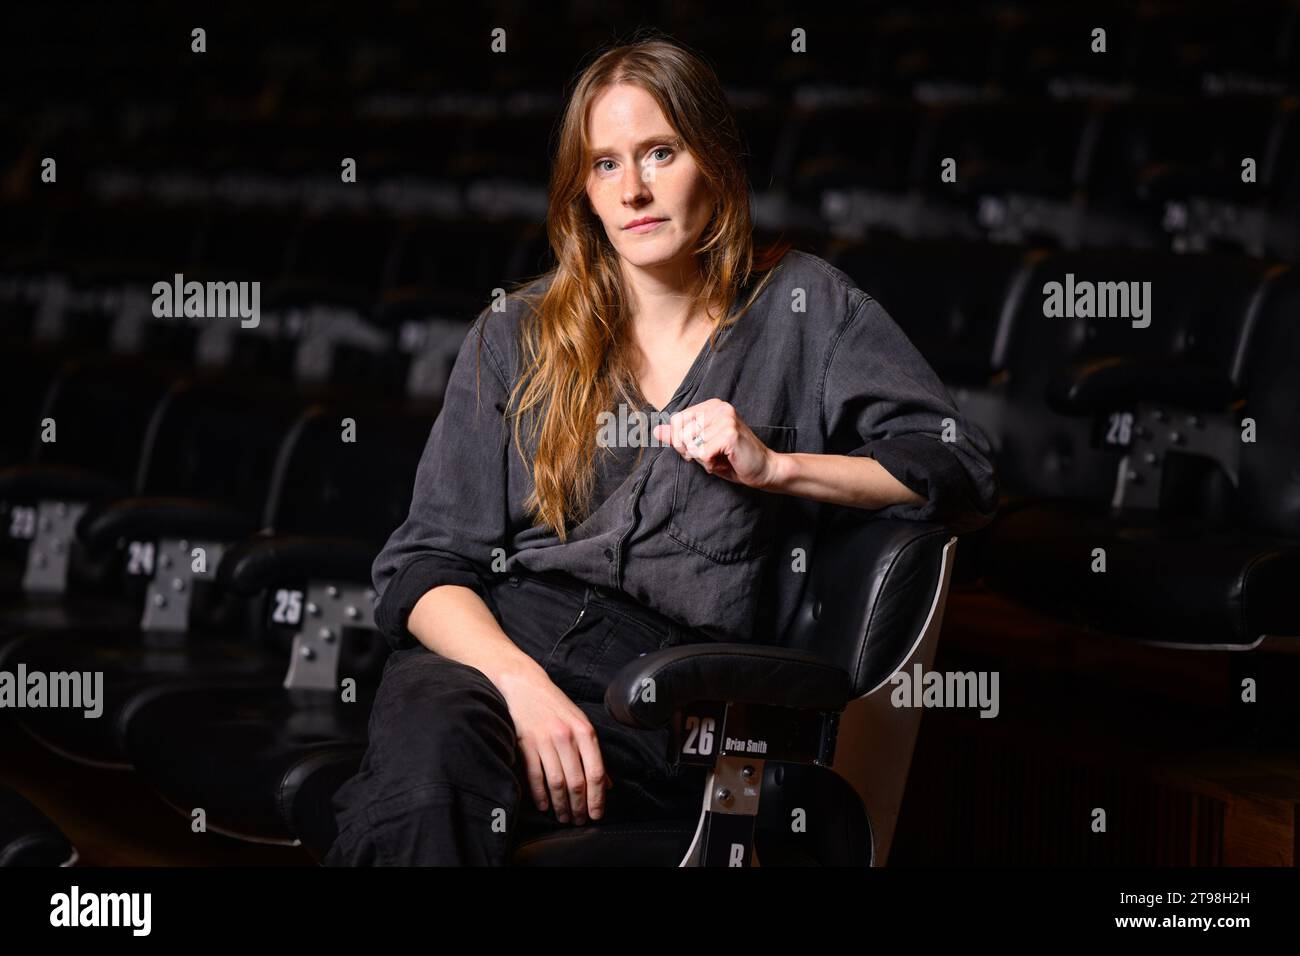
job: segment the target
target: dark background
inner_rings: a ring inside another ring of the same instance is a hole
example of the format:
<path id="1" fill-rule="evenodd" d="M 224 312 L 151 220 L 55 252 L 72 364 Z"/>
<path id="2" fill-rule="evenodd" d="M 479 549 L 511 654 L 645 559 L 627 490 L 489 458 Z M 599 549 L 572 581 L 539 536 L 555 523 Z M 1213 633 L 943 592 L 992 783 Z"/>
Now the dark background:
<path id="1" fill-rule="evenodd" d="M 1300 12 L 1298 3 L 865 3 L 819 7 L 773 3 L 335 4 L 159 4 L 32 4 L 6 9 L 0 85 L 0 466 L 18 466 L 42 455 L 32 436 L 67 360 L 108 355 L 173 374 L 280 381 L 311 397 L 366 396 L 434 411 L 448 360 L 492 289 L 546 269 L 545 206 L 551 137 L 571 79 L 605 45 L 653 27 L 703 52 L 720 76 L 745 132 L 759 238 L 782 236 L 840 266 L 883 303 L 997 444 L 1006 511 L 1019 521 L 964 545 L 936 668 L 1000 670 L 1002 716 L 934 711 L 925 714 L 891 863 L 1297 863 L 1300 769 L 1295 750 L 1297 614 L 1282 606 L 1300 542 L 1300 442 L 1293 264 L 1300 262 Z M 1131 409 L 1158 372 L 1185 371 L 1205 414 L 1257 417 L 1266 455 L 1230 482 L 1212 460 L 1184 461 L 1156 511 L 1106 516 L 1121 451 L 1097 442 L 1108 415 Z M 87 812 L 78 792 L 133 784 L 67 765 L 14 734 L 14 783 L 75 833 L 90 862 L 195 862 L 183 841 L 152 834 L 138 797 L 120 797 L 122 816 Z M 198 326 L 181 321 L 124 322 L 129 296 L 173 275 L 262 281 L 264 328 L 217 357 L 203 352 Z M 1032 298 L 1043 281 L 1066 273 L 1155 283 L 1156 328 L 1146 337 L 1084 321 L 1044 334 Z M 1158 584 L 1104 589 L 1060 571 L 1072 514 L 1061 501 L 1144 546 L 1120 558 Z M 1116 355 L 1138 363 L 1120 401 L 1091 405 L 1057 386 L 1068 369 Z M 102 431 L 64 454 L 130 479 L 138 447 Z M 302 317 L 316 305 L 346 312 L 349 332 L 328 332 Z M 1097 836 L 1084 823 L 1092 806 L 1111 807 L 1112 830 Z M 297 861 L 231 843 L 227 860 Z M 1266 565 L 1280 570 L 1242 594 L 1247 569 Z M 325 365 L 303 363 L 303 347 L 329 340 Z M 1241 677 L 1260 681 L 1260 704 L 1240 703 Z M 508 53 L 489 52 L 492 28 L 506 29 Z M 341 158 L 357 160 L 357 183 L 340 183 Z M 43 158 L 57 159 L 58 183 L 40 181 Z M 807 54 L 790 52 L 793 28 L 807 30 Z M 206 54 L 189 50 L 194 26 L 206 28 Z M 1107 52 L 1091 52 L 1092 28 L 1106 28 Z M 940 181 L 943 158 L 957 160 L 957 182 Z M 1257 159 L 1257 181 L 1241 182 L 1244 156 Z M 1264 627 L 1293 641 L 1254 643 Z"/>

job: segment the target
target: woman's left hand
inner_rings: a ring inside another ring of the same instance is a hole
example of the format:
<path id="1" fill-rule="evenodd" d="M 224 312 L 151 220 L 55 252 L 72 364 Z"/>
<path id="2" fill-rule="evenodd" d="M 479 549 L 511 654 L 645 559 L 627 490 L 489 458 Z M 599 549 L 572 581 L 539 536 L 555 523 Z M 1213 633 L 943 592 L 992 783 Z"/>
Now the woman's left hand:
<path id="1" fill-rule="evenodd" d="M 673 414 L 666 423 L 655 426 L 652 433 L 658 442 L 669 443 L 683 459 L 695 461 L 709 473 L 740 484 L 761 488 L 770 483 L 774 475 L 777 453 L 768 448 L 748 427 L 731 404 L 719 399 L 710 399 Z"/>

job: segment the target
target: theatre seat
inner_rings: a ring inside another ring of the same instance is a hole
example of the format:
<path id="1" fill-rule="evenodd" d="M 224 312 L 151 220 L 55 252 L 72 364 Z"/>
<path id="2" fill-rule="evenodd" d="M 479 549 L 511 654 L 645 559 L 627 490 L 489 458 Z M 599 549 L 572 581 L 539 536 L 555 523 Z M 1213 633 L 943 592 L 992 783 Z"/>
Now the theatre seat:
<path id="1" fill-rule="evenodd" d="M 72 865 L 77 860 L 77 852 L 63 832 L 36 807 L 16 791 L 0 784 L 0 867 L 59 867 Z"/>
<path id="2" fill-rule="evenodd" d="M 812 565 L 804 599 L 789 630 L 776 645 L 693 643 L 645 655 L 629 663 L 606 690 L 605 705 L 619 721 L 644 728 L 673 725 L 679 762 L 708 768 L 699 817 L 565 828 L 523 805 L 515 828 L 517 865 L 634 863 L 647 865 L 766 864 L 870 865 L 887 857 L 919 723 L 919 712 L 893 708 L 881 686 L 908 662 L 931 665 L 951 576 L 955 541 L 941 526 L 836 513 L 808 533 Z M 357 680 L 357 702 L 342 701 L 336 670 L 325 687 L 297 688 L 292 668 L 285 686 L 161 686 L 135 696 L 121 723 L 125 747 L 137 771 L 170 804 L 186 815 L 202 806 L 210 829 L 256 842 L 302 843 L 320 860 L 335 837 L 330 799 L 358 767 L 366 744 L 367 715 L 376 681 Z M 700 715 L 716 722 L 716 751 L 683 759 L 685 729 Z M 764 758 L 726 753 L 725 733 L 765 736 L 770 730 L 771 750 Z M 735 811 L 723 795 L 723 775 L 743 768 L 749 782 Z M 647 676 L 657 682 L 659 704 L 645 705 L 639 698 Z M 790 827 L 796 813 L 805 821 L 802 829 Z M 305 631 L 294 647 L 307 647 Z"/>
<path id="3" fill-rule="evenodd" d="M 99 717 L 87 718 L 84 708 L 54 707 L 13 712 L 21 727 L 48 750 L 78 762 L 107 769 L 130 769 L 119 742 L 124 709 L 135 695 L 159 684 L 181 680 L 275 680 L 283 673 L 283 664 L 253 640 L 222 638 L 194 639 L 184 634 L 157 638 L 143 637 L 135 631 L 107 632 L 90 637 L 49 640 L 46 635 L 31 636 L 12 642 L 0 657 L 0 667 L 13 670 L 21 663 L 29 673 L 103 673 Z"/>
<path id="4" fill-rule="evenodd" d="M 1021 603 L 1078 625 L 1147 642 L 1204 649 L 1255 647 L 1265 635 L 1300 635 L 1291 591 L 1300 577 L 1300 538 L 1288 544 L 1271 537 L 1231 527 L 1211 528 L 1198 519 L 1161 520 L 1156 513 L 1120 516 L 1108 506 L 1066 501 L 1023 501 L 1004 506 L 985 557 L 985 574 Z M 1097 547 L 1105 550 L 1105 573 L 1094 572 L 1091 567 Z"/>
<path id="5" fill-rule="evenodd" d="M 96 474 L 85 467 L 30 466 L 0 471 L 0 491 L 23 492 L 43 506 L 81 500 L 85 507 L 75 522 L 51 535 L 39 528 L 29 548 L 42 555 L 69 552 L 66 581 L 46 577 L 31 583 L 24 601 L 0 609 L 0 654 L 7 638 L 34 633 L 64 637 L 137 630 L 155 555 L 161 557 L 164 537 L 208 540 L 215 533 L 238 537 L 256 529 L 278 448 L 304 402 L 286 389 L 250 380 L 235 385 L 185 377 L 170 383 L 150 404 L 139 444 L 116 454 L 135 454 L 133 482 L 92 494 L 97 485 Z M 143 374 L 136 366 L 108 366 L 114 375 L 101 387 L 110 389 Z M 120 433 L 94 426 L 94 419 L 80 431 L 104 431 L 93 439 L 96 444 L 124 439 Z M 94 404 L 100 397 L 80 389 L 77 404 Z M 63 591 L 49 593 L 34 586 L 63 583 Z M 87 465 L 97 459 L 90 451 L 84 451 Z"/>
<path id="6" fill-rule="evenodd" d="M 175 372 L 134 361 L 110 357 L 66 361 L 45 391 L 39 410 L 24 422 L 28 451 L 18 462 L 0 461 L 0 514 L 5 520 L 5 535 L 0 540 L 0 596 L 21 592 L 55 600 L 73 585 L 90 583 L 66 527 L 82 509 L 131 492 L 145 446 L 149 422 L 173 381 Z M 5 607 L 1 616 L 21 625 L 23 615 Z"/>
<path id="7" fill-rule="evenodd" d="M 755 830 L 756 855 L 762 865 L 816 865 L 837 861 L 843 865 L 870 865 L 875 846 L 868 819 L 861 814 L 861 804 L 850 785 L 828 768 L 793 765 L 771 770 L 764 784 L 766 801 L 760 808 Z M 522 802 L 512 863 L 521 866 L 672 866 L 684 858 L 700 828 L 701 817 L 608 823 L 593 820 L 580 827 L 559 823 L 546 813 L 538 812 L 526 800 Z M 360 768 L 364 745 L 319 748 L 309 760 L 297 760 L 281 778 L 279 806 L 283 821 L 318 862 L 324 858 L 338 833 L 330 801 L 337 789 Z M 795 805 L 809 808 L 812 847 L 789 831 L 790 812 Z"/>
<path id="8" fill-rule="evenodd" d="M 812 765 L 772 765 L 766 768 L 762 785 L 763 797 L 754 823 L 753 856 L 760 866 L 871 866 L 875 845 L 869 817 L 863 813 L 861 800 L 847 781 L 829 768 Z M 521 866 L 674 866 L 684 859 L 701 833 L 706 814 L 690 818 L 617 823 L 590 822 L 580 827 L 558 824 L 552 819 L 530 811 L 520 826 L 511 863 Z M 809 829 L 797 835 L 791 829 L 792 813 L 803 809 Z"/>
<path id="9" fill-rule="evenodd" d="M 1300 276 L 1293 270 L 1273 270 L 1252 299 L 1252 308 L 1224 364 L 1225 391 L 1205 387 L 1200 373 L 1173 374 L 1179 366 L 1164 364 L 1162 374 L 1128 374 L 1123 363 L 1095 364 L 1058 395 L 1059 402 L 1100 403 L 1133 410 L 1132 446 L 1121 456 L 1112 501 L 1030 500 L 1004 506 L 988 533 L 982 562 L 985 578 L 993 588 L 1020 602 L 1077 624 L 1147 642 L 1194 648 L 1251 649 L 1268 638 L 1300 638 L 1292 588 L 1300 576 L 1300 457 L 1295 437 L 1300 421 L 1300 393 L 1294 377 L 1300 346 L 1295 320 L 1300 313 Z M 1156 370 L 1139 362 L 1132 371 L 1148 373 Z"/>
<path id="10" fill-rule="evenodd" d="M 513 859 L 514 865 L 529 866 L 664 866 L 668 860 L 679 860 L 685 856 L 700 824 L 698 819 L 675 820 L 614 824 L 589 823 L 581 827 L 571 826 L 537 827 L 521 835 Z"/>
<path id="11" fill-rule="evenodd" d="M 213 551 L 211 573 L 187 586 L 190 593 L 206 586 L 205 600 L 193 626 L 130 629 L 92 633 L 35 634 L 13 642 L 2 657 L 8 667 L 24 662 L 29 670 L 103 673 L 103 717 L 83 720 L 82 711 L 53 708 L 16 712 L 23 729 L 60 755 L 96 766 L 127 769 L 132 765 L 121 743 L 131 699 L 155 686 L 182 684 L 196 692 L 213 685 L 255 682 L 278 690 L 294 636 L 276 618 L 275 592 L 263 579 L 269 567 L 285 568 L 284 555 L 309 556 L 302 544 L 315 540 L 310 533 L 330 527 L 357 536 L 326 538 L 310 555 L 311 564 L 291 564 L 291 573 L 275 582 L 285 592 L 301 587 L 314 570 L 369 572 L 376 541 L 397 519 L 401 497 L 395 489 L 413 469 L 428 433 L 428 418 L 420 411 L 358 403 L 341 408 L 315 405 L 306 410 L 284 438 L 263 507 L 263 524 L 286 533 L 281 538 L 262 533 Z M 162 564 L 178 536 L 156 531 L 143 537 L 160 541 L 157 582 L 166 586 L 174 572 Z M 340 420 L 346 415 L 359 425 L 358 442 L 340 441 Z M 166 509 L 145 509 L 148 524 L 166 518 Z M 372 461 L 390 462 L 395 470 L 374 474 Z M 343 658 L 351 667 L 359 643 L 350 642 Z M 304 626 L 310 622 L 306 601 L 298 601 Z M 186 535 L 192 542 L 212 540 L 196 531 Z M 339 499 L 358 503 L 354 508 L 338 509 Z M 362 650 L 367 661 L 376 655 Z"/>
<path id="12" fill-rule="evenodd" d="M 356 702 L 343 702 L 338 691 L 286 689 L 262 680 L 239 686 L 158 685 L 133 697 L 120 719 L 136 769 L 170 804 L 188 816 L 193 808 L 203 807 L 211 830 L 250 841 L 292 844 L 300 842 L 291 825 L 332 842 L 333 819 L 311 819 L 321 805 L 300 800 L 298 791 L 306 785 L 317 791 L 331 777 L 330 768 L 359 762 L 374 688 L 362 683 Z M 295 805 L 302 818 L 295 823 Z"/>

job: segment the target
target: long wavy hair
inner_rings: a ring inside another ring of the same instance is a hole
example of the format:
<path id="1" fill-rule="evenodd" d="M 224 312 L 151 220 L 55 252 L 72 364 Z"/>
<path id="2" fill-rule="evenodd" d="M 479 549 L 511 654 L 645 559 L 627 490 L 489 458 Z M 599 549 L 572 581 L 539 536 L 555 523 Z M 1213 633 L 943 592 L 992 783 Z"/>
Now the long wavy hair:
<path id="1" fill-rule="evenodd" d="M 527 462 L 526 443 L 536 447 L 531 467 L 535 484 L 525 503 L 536 525 L 548 525 L 565 541 L 568 522 L 584 519 L 593 503 L 599 413 L 611 410 L 617 397 L 631 406 L 635 383 L 629 309 L 619 258 L 586 194 L 587 175 L 593 159 L 587 139 L 587 122 L 592 102 L 607 87 L 624 83 L 636 85 L 652 96 L 698 166 L 715 199 L 712 217 L 694 250 L 703 282 L 698 296 L 713 323 L 709 347 L 715 347 L 718 333 L 744 316 L 791 244 L 782 240 L 755 250 L 742 136 L 715 73 L 701 56 L 676 42 L 657 34 L 605 50 L 578 75 L 560 121 L 548 192 L 547 238 L 556 261 L 546 290 L 528 303 L 520 327 L 520 376 L 510 396 L 508 411 L 516 450 Z M 732 309 L 745 287 L 751 290 L 741 309 Z"/>

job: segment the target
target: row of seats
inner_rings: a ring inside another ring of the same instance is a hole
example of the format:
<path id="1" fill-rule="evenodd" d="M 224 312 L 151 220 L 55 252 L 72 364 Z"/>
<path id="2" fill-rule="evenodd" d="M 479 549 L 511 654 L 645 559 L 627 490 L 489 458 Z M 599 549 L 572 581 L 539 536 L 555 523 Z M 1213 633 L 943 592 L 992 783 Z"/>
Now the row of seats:
<path id="1" fill-rule="evenodd" d="M 1293 83 L 1300 68 L 1297 51 L 1300 28 L 1294 2 L 1267 0 L 1236 7 L 1218 0 L 1172 3 L 1091 2 L 1086 8 L 1025 0 L 980 6 L 957 2 L 867 3 L 850 9 L 804 10 L 795 18 L 780 0 L 765 0 L 746 6 L 746 17 L 704 21 L 676 3 L 637 4 L 635 21 L 650 22 L 711 52 L 720 74 L 749 85 L 786 91 L 817 84 L 857 82 L 887 93 L 919 96 L 968 95 L 992 88 L 1031 93 L 1074 87 L 1145 88 L 1183 94 L 1200 92 L 1208 83 Z M 207 58 L 229 75 L 219 83 L 193 77 L 200 92 L 234 100 L 291 96 L 305 89 L 339 94 L 392 90 L 445 91 L 463 85 L 465 76 L 482 76 L 486 89 L 553 89 L 566 79 L 571 59 L 557 55 L 556 23 L 564 23 L 564 40 L 578 53 L 609 41 L 609 23 L 618 22 L 616 3 L 597 16 L 587 4 L 567 3 L 548 11 L 547 20 L 529 18 L 510 5 L 485 4 L 440 15 L 435 27 L 447 41 L 432 58 L 426 45 L 430 26 L 419 9 L 397 1 L 376 4 L 340 38 L 337 13 L 325 5 L 284 17 L 251 4 L 227 4 L 184 19 L 168 4 L 146 2 L 122 18 L 59 17 L 54 9 L 14 11 L 13 34 L 57 38 L 14 48 L 20 67 L 34 72 L 53 98 L 85 94 L 85 83 L 111 78 L 117 86 L 156 86 L 158 66 L 187 78 L 189 30 L 202 25 L 209 34 Z M 511 59 L 494 56 L 487 47 L 494 28 L 505 29 Z M 60 70 L 57 53 L 77 48 L 82 68 L 74 74 Z M 789 54 L 794 29 L 807 31 L 806 55 Z M 1106 54 L 1093 52 L 1092 30 L 1107 30 Z"/>
<path id="2" fill-rule="evenodd" d="M 566 61 L 524 28 L 510 30 L 512 59 L 453 42 L 432 59 L 404 4 L 379 5 L 344 43 L 228 43 L 241 29 L 266 37 L 338 35 L 314 8 L 289 20 L 232 4 L 209 13 L 210 59 L 192 58 L 160 5 L 122 16 L 72 69 L 40 38 L 2 68 L 43 93 L 0 117 L 0 162 L 7 196 L 0 223 L 0 671 L 103 672 L 102 716 L 53 707 L 5 713 L 63 758 L 141 776 L 176 810 L 236 839 L 301 844 L 319 859 L 335 837 L 330 798 L 364 753 L 368 712 L 387 652 L 371 621 L 370 562 L 408 506 L 413 474 L 466 323 L 496 289 L 546 268 L 545 163 Z M 998 520 L 960 545 L 956 577 L 1083 628 L 1178 648 L 1247 650 L 1297 638 L 1284 589 L 1300 563 L 1295 317 L 1300 309 L 1300 125 L 1295 102 L 1297 6 L 1283 0 L 1224 15 L 1215 5 L 942 6 L 942 17 L 880 4 L 863 15 L 861 31 L 808 18 L 809 56 L 788 55 L 789 17 L 764 3 L 752 12 L 775 53 L 766 59 L 732 35 L 713 45 L 748 139 L 757 222 L 826 257 L 884 303 L 994 445 L 1004 496 Z M 762 703 L 837 713 L 881 684 L 908 654 L 929 599 L 869 614 L 873 567 L 899 568 L 910 600 L 936 572 L 942 532 L 872 522 L 817 537 L 807 604 L 786 644 L 758 661 L 733 648 L 719 684 L 763 687 Z M 822 801 L 820 861 L 862 862 L 873 853 L 835 779 L 789 764 L 764 793 L 763 813 L 780 818 L 769 789 Z M 152 286 L 179 272 L 189 281 L 262 282 L 260 325 L 154 316 Z M 0 861 L 68 862 L 72 848 L 21 798 L 0 789 Z M 39 29 L 47 12 L 23 10 L 14 34 L 73 40 L 90 20 Z M 486 35 L 488 24 L 465 10 L 439 23 L 445 36 Z M 839 732 L 842 752 L 872 736 L 846 715 Z M 611 707 L 631 723 L 651 718 L 612 690 Z M 38 183 L 41 157 L 58 158 L 58 183 Z M 339 183 L 341 157 L 358 159 L 358 183 Z M 1089 50 L 1095 26 L 1108 28 L 1108 54 Z M 86 110 L 100 89 L 115 91 L 111 109 Z M 956 159 L 956 181 L 942 181 L 942 158 Z M 1256 159 L 1255 181 L 1242 181 L 1243 158 Z M 608 40 L 577 30 L 586 49 Z M 1091 290 L 1092 315 L 1074 293 Z"/>
<path id="3" fill-rule="evenodd" d="M 1290 609 L 1285 588 L 1300 567 L 1300 458 L 1300 390 L 1293 374 L 1299 360 L 1300 272 L 1288 265 L 1240 257 L 1121 252 L 1049 252 L 1039 249 L 945 243 L 842 243 L 827 254 L 888 308 L 947 383 L 961 408 L 991 436 L 1005 499 L 999 516 L 968 548 L 977 576 L 1014 599 L 1073 623 L 1148 642 L 1177 646 L 1251 648 L 1264 638 L 1300 635 L 1300 617 Z M 1086 288 L 1097 292 L 1090 307 L 1079 297 Z M 1053 283 L 1065 305 L 1050 306 Z"/>
<path id="4" fill-rule="evenodd" d="M 159 371 L 135 367 L 131 392 L 121 392 L 120 363 L 81 360 L 65 366 L 50 404 L 70 444 L 87 450 L 73 467 L 35 461 L 0 472 L 8 526 L 31 531 L 10 539 L 10 585 L 25 589 L 28 599 L 5 608 L 0 667 L 106 673 L 105 717 L 91 722 L 66 709 L 22 713 L 25 729 L 56 752 L 97 766 L 137 769 L 176 807 L 203 807 L 212 829 L 255 840 L 304 840 L 321 852 L 332 838 L 328 795 L 354 768 L 364 747 L 366 709 L 386 648 L 366 627 L 369 562 L 404 510 L 414 469 L 435 408 L 353 402 L 324 404 L 291 388 L 192 377 L 170 382 Z M 841 242 L 823 252 L 883 302 L 946 381 L 963 410 L 993 438 L 1005 496 L 1000 518 L 972 542 L 964 574 L 1048 614 L 1106 632 L 1174 646 L 1247 648 L 1300 631 L 1284 590 L 1300 559 L 1295 430 L 1300 406 L 1294 381 L 1300 284 L 1296 270 L 1255 260 L 1162 253 L 1059 253 L 992 245 Z M 1048 285 L 1150 282 L 1122 315 L 1046 315 Z M 145 421 L 134 482 L 122 483 L 125 444 L 104 434 Z M 355 700 L 339 697 L 341 676 L 356 680 Z M 202 548 L 202 570 L 183 572 Z"/>
<path id="5" fill-rule="evenodd" d="M 127 728 L 143 729 L 140 707 L 169 687 L 191 705 L 205 700 L 201 692 L 235 688 L 271 707 L 290 748 L 310 748 L 343 734 L 363 739 L 367 706 L 388 648 L 373 628 L 369 570 L 374 554 L 404 515 L 416 463 L 427 436 L 432 411 L 357 401 L 333 406 L 307 400 L 292 392 L 186 379 L 170 385 L 149 420 L 137 484 L 126 493 L 79 483 L 98 477 L 71 469 L 49 478 L 39 466 L 7 468 L 0 479 L 11 523 L 28 507 L 35 513 L 15 526 L 30 528 L 23 601 L 9 601 L 0 617 L 0 669 L 42 673 L 103 672 L 101 715 L 86 720 L 81 710 L 49 708 L 13 712 L 27 732 L 56 753 L 99 767 L 128 767 L 138 762 L 125 747 Z M 203 786 L 188 770 L 214 771 L 222 791 L 195 803 L 172 799 L 177 806 L 204 807 L 215 832 L 265 833 L 272 824 L 246 825 L 249 800 L 270 799 L 257 810 L 278 815 L 280 791 L 259 789 L 250 757 L 274 761 L 266 746 L 246 747 L 226 730 L 255 724 L 246 701 L 235 714 L 203 706 L 193 716 L 221 724 L 233 769 L 185 723 L 167 718 L 154 731 L 177 734 L 175 745 L 188 762 L 165 758 L 160 766 L 169 773 L 185 772 L 186 787 Z M 360 686 L 359 702 L 342 702 L 335 686 L 344 674 Z M 232 810 L 221 803 L 225 793 L 246 801 Z M 15 483 L 25 479 L 38 485 L 30 498 Z M 325 708 L 315 717 L 299 703 Z"/>
<path id="6" fill-rule="evenodd" d="M 220 792 L 203 798 L 213 831 L 280 840 L 307 827 L 283 817 L 300 758 L 314 769 L 322 745 L 355 758 L 387 646 L 371 628 L 370 567 L 375 553 L 406 513 L 414 473 L 451 363 L 484 293 L 537 231 L 486 230 L 477 249 L 444 224 L 353 230 L 341 222 L 315 232 L 300 224 L 216 217 L 194 226 L 168 211 L 118 208 L 72 213 L 50 225 L 51 241 L 9 257 L 3 319 L 6 396 L 12 399 L 0 476 L 0 512 L 6 533 L 0 558 L 0 670 L 52 673 L 103 672 L 105 692 L 100 718 L 89 720 L 76 708 L 16 712 L 23 729 L 56 753 L 99 767 L 159 766 L 188 792 L 218 780 Z M 243 259 L 254 271 L 280 255 L 285 264 L 259 329 L 242 329 L 235 318 L 180 322 L 139 315 L 123 290 L 178 247 L 195 250 L 174 260 L 198 279 Z M 202 707 L 186 722 L 167 717 L 154 729 L 169 733 L 187 727 L 174 744 L 198 760 L 172 760 L 162 744 L 145 748 L 161 765 L 128 751 L 126 727 L 144 728 L 137 713 L 166 687 Z M 238 724 L 254 726 L 250 708 L 265 707 L 262 746 L 245 747 L 227 734 L 229 714 L 203 694 L 241 693 Z M 328 800 L 307 799 L 343 765 L 330 764 L 305 786 L 301 811 L 321 835 L 307 842 L 321 853 L 332 838 Z M 325 308 L 353 310 L 343 321 L 276 325 L 276 316 Z M 236 746 L 220 759 L 213 748 L 189 749 L 209 718 L 216 738 Z M 340 673 L 358 684 L 356 699 L 344 702 L 336 691 Z M 379 310 L 371 311 L 363 276 L 383 291 Z M 230 348 L 211 349 L 211 335 L 224 336 Z M 194 244 L 176 243 L 185 228 Z"/>
<path id="7" fill-rule="evenodd" d="M 743 107 L 739 114 L 748 143 L 757 221 L 767 229 L 818 230 L 845 237 L 891 234 L 907 238 L 959 238 L 1045 244 L 1067 248 L 1128 246 L 1186 251 L 1234 250 L 1257 256 L 1300 258 L 1293 225 L 1300 213 L 1300 116 L 1294 96 L 1181 99 L 1147 96 L 1119 102 L 1016 99 L 929 105 L 865 98 L 859 95 L 806 106 L 776 103 Z M 545 211 L 548 145 L 554 112 L 480 119 L 345 120 L 290 127 L 268 123 L 246 128 L 189 122 L 161 127 L 113 149 L 110 132 L 94 129 L 45 140 L 32 149 L 60 161 L 60 187 L 119 202 L 165 196 L 192 220 L 196 205 L 260 207 L 284 221 L 284 207 L 322 207 L 360 219 L 418 215 L 455 221 L 536 221 Z M 10 241 L 36 240 L 51 211 L 43 201 L 10 223 Z M 357 183 L 341 183 L 341 159 L 357 160 Z"/>
<path id="8" fill-rule="evenodd" d="M 68 417 L 59 412 L 84 402 L 86 391 L 98 389 L 100 419 L 86 430 L 118 453 L 113 473 L 124 477 L 137 466 L 143 417 L 163 383 L 197 370 L 210 379 L 290 381 L 301 394 L 335 399 L 355 394 L 435 402 L 471 316 L 491 290 L 538 271 L 538 228 L 505 226 L 458 229 L 442 222 L 391 226 L 348 218 L 285 223 L 272 217 L 216 216 L 194 222 L 176 210 L 111 207 L 67 213 L 51 227 L 49 240 L 12 255 L 0 264 L 1 392 L 11 412 L 0 423 L 0 452 L 5 458 L 66 465 L 99 458 L 100 449 L 67 440 Z M 154 282 L 174 284 L 178 272 L 184 282 L 260 282 L 258 325 L 244 329 L 238 317 L 155 316 Z M 63 424 L 65 441 L 41 442 L 30 424 L 47 416 Z M 112 410 L 111 402 L 135 401 L 133 413 Z M 50 388 L 59 377 L 71 379 L 58 389 Z M 79 366 L 65 366 L 68 359 L 81 356 Z M 117 392 L 109 379 L 127 383 Z"/>
<path id="9" fill-rule="evenodd" d="M 281 210 L 234 210 L 216 205 L 204 208 L 123 202 L 104 204 L 70 202 L 52 207 L 42 204 L 9 206 L 0 271 L 9 300 L 27 293 L 28 309 L 35 310 L 46 291 L 31 282 L 55 273 L 68 281 L 137 283 L 152 303 L 154 281 L 170 281 L 177 271 L 189 279 L 228 281 L 258 280 L 270 288 L 263 293 L 262 306 L 271 308 L 308 281 L 344 303 L 371 309 L 383 296 L 446 289 L 445 295 L 509 277 L 530 257 L 535 268 L 541 255 L 538 227 L 515 222 L 467 223 L 424 219 L 396 221 L 348 213 L 294 215 Z M 466 307 L 463 295 L 449 304 Z"/>
<path id="10" fill-rule="evenodd" d="M 66 398 L 58 417 L 72 445 L 97 449 L 108 467 L 114 458 L 92 424 L 105 416 L 96 397 L 113 398 L 123 422 L 150 405 L 150 388 L 164 388 L 143 429 L 140 469 L 125 493 L 110 473 L 96 474 L 88 449 L 79 467 L 54 467 L 37 462 L 0 469 L 0 498 L 14 536 L 9 543 L 17 563 L 0 619 L 0 669 L 11 674 L 103 674 L 96 719 L 73 707 L 17 709 L 6 715 L 52 752 L 102 769 L 132 769 L 184 814 L 201 810 L 205 831 L 261 842 L 301 842 L 319 858 L 335 836 L 330 796 L 356 768 L 365 746 L 368 713 L 389 646 L 373 631 L 370 569 L 375 553 L 406 510 L 412 479 L 436 407 L 367 403 L 359 398 L 328 404 L 288 386 L 192 376 L 173 382 L 142 364 L 139 394 L 115 395 L 120 360 L 102 368 L 85 358 L 70 361 L 52 389 Z M 819 768 L 826 784 L 817 798 L 830 808 L 818 819 L 825 858 L 870 861 L 870 838 L 837 848 L 835 837 L 862 823 L 847 784 Z M 786 797 L 807 803 L 808 774 L 794 767 L 779 780 Z M 661 834 L 677 859 L 697 821 L 689 821 Z M 858 682 L 870 686 L 882 677 L 873 668 L 863 668 Z M 858 547 L 825 566 L 853 566 Z M 536 859 L 539 840 L 523 843 L 522 860 Z M 912 636 L 898 629 L 884 636 L 897 645 Z M 561 832 L 559 858 L 574 851 Z M 839 696 L 852 694 L 843 673 Z M 779 802 L 765 813 L 780 819 Z"/>

